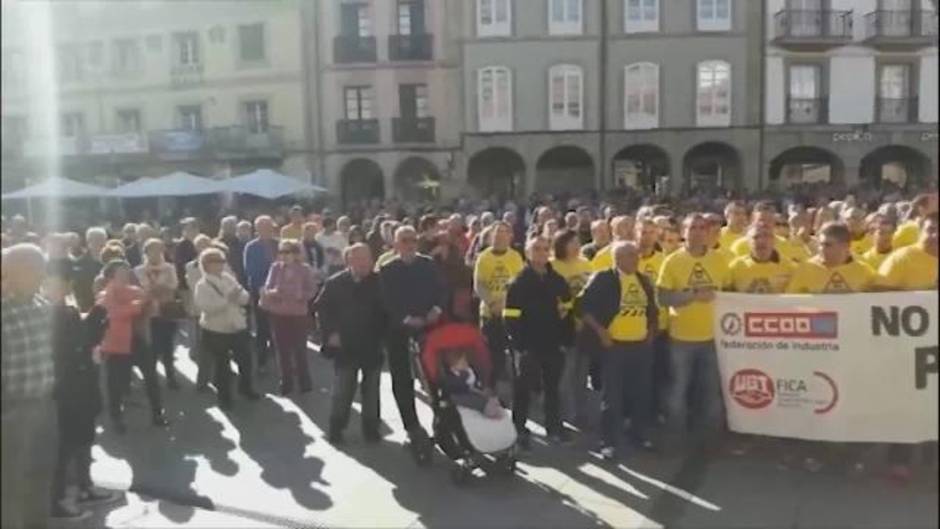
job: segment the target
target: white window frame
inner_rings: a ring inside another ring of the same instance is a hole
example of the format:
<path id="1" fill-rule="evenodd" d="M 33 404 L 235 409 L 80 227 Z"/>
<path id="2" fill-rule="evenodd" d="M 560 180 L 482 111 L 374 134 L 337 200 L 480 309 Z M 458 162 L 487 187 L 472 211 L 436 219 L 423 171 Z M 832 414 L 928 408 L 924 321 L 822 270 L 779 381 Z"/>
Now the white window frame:
<path id="1" fill-rule="evenodd" d="M 179 124 L 179 129 L 190 131 L 200 131 L 205 129 L 206 127 L 204 111 L 201 105 L 197 104 L 188 104 L 186 105 L 178 105 L 176 111 L 176 118 Z M 198 123 L 188 122 L 185 116 L 190 115 L 198 116 Z M 191 114 L 184 114 L 183 109 L 195 109 L 198 111 Z"/>
<path id="2" fill-rule="evenodd" d="M 140 42 L 136 39 L 132 38 L 120 38 L 113 41 L 112 49 L 113 57 L 112 61 L 113 65 L 113 70 L 116 75 L 128 75 L 138 73 L 142 70 L 142 55 Z M 122 51 L 127 51 L 126 55 Z M 128 60 L 125 63 L 124 59 Z"/>
<path id="3" fill-rule="evenodd" d="M 696 0 L 696 13 L 697 29 L 700 31 L 730 31 L 732 28 L 733 6 L 733 0 Z M 719 3 L 726 3 L 727 16 L 719 19 L 717 15 Z M 706 2 L 712 7 L 705 6 Z"/>
<path id="4" fill-rule="evenodd" d="M 477 37 L 504 37 L 511 36 L 512 32 L 512 13 L 513 9 L 512 0 L 476 0 L 476 5 Z M 505 20 L 497 20 L 498 4 L 503 5 L 505 12 Z M 489 8 L 491 21 L 488 25 L 483 22 L 484 12 Z"/>
<path id="5" fill-rule="evenodd" d="M 552 35 L 579 35 L 583 34 L 583 21 L 584 17 L 583 0 L 548 0 L 548 13 L 547 11 L 549 33 Z M 560 6 L 562 15 L 562 20 L 555 20 L 554 16 L 556 8 Z"/>
<path id="6" fill-rule="evenodd" d="M 194 66 L 202 63 L 202 53 L 199 33 L 194 31 L 175 33 L 173 40 L 173 52 L 175 56 L 174 64 L 178 66 Z M 186 49 L 184 50 L 184 44 Z"/>
<path id="7" fill-rule="evenodd" d="M 115 132 L 124 134 L 139 133 L 143 132 L 143 119 L 141 110 L 138 108 L 118 108 L 115 112 Z M 132 129 L 125 126 L 125 121 L 124 119 L 126 115 L 132 115 L 136 113 L 136 128 Z"/>
<path id="8" fill-rule="evenodd" d="M 660 0 L 640 0 L 639 12 L 641 16 L 639 20 L 631 19 L 632 10 L 630 6 L 631 0 L 623 0 L 624 10 L 624 33 L 635 33 L 658 32 L 660 29 Z M 651 1 L 655 12 L 655 18 L 652 20 L 648 20 L 643 16 L 646 8 Z"/>
<path id="9" fill-rule="evenodd" d="M 584 119 L 584 82 L 583 70 L 580 66 L 569 64 L 561 64 L 550 67 L 548 81 L 548 104 L 549 126 L 550 130 L 582 130 Z M 562 111 L 557 113 L 554 105 L 555 99 L 555 80 L 558 76 L 562 78 Z M 577 82 L 577 97 L 572 97 L 569 93 L 571 78 Z M 577 115 L 573 116 L 571 110 L 576 104 Z"/>
<path id="10" fill-rule="evenodd" d="M 242 103 L 242 110 L 245 121 L 245 126 L 250 134 L 263 134 L 268 132 L 271 126 L 270 121 L 270 105 L 268 101 L 263 99 L 247 100 Z M 251 129 L 257 124 L 257 131 Z"/>
<path id="11" fill-rule="evenodd" d="M 79 111 L 75 111 L 73 112 L 66 112 L 61 115 L 61 120 L 60 124 L 61 128 L 60 133 L 60 137 L 65 138 L 79 138 L 85 134 L 86 128 L 85 116 L 83 112 Z M 70 131 L 66 130 L 68 129 L 73 129 Z"/>
<path id="12" fill-rule="evenodd" d="M 477 69 L 477 100 L 478 126 L 480 132 L 504 132 L 513 130 L 513 86 L 512 71 L 506 66 L 488 66 Z M 491 98 L 494 100 L 488 104 L 484 104 L 484 79 L 489 76 Z M 505 76 L 506 89 L 504 94 L 500 94 L 497 88 L 501 74 Z M 492 107 L 492 115 L 487 116 L 485 112 L 488 106 Z M 501 106 L 507 110 L 504 114 L 500 114 L 498 110 Z"/>
<path id="13" fill-rule="evenodd" d="M 695 86 L 696 90 L 695 109 L 697 126 L 704 127 L 729 127 L 731 122 L 733 95 L 733 73 L 729 62 L 721 60 L 700 61 L 696 66 Z M 710 94 L 703 94 L 702 88 L 703 72 L 712 77 L 717 77 L 716 72 L 718 67 L 724 67 L 727 71 L 727 113 L 719 114 L 715 112 L 720 102 L 714 88 Z M 701 100 L 703 96 L 709 98 L 711 111 L 705 114 L 701 113 Z"/>
<path id="14" fill-rule="evenodd" d="M 256 22 L 258 23 L 242 24 L 235 29 L 238 36 L 237 49 L 237 54 L 239 63 L 246 64 L 265 63 L 268 59 L 267 26 L 262 22 Z M 256 58 L 246 59 L 243 54 L 245 41 L 243 31 L 249 31 L 256 27 L 260 27 L 261 38 L 260 43 L 260 57 Z"/>
<path id="15" fill-rule="evenodd" d="M 628 65 L 624 68 L 624 96 L 623 100 L 624 110 L 624 128 L 628 130 L 651 129 L 659 127 L 660 105 L 660 68 L 658 64 L 649 62 L 639 62 Z M 645 93 L 650 84 L 655 88 L 655 98 L 652 114 L 643 110 Z M 636 95 L 640 98 L 639 112 L 631 113 L 629 105 L 629 100 L 633 89 L 637 89 L 639 93 Z M 653 72 L 649 75 L 643 75 L 645 72 Z M 637 73 L 632 75 L 633 71 Z"/>

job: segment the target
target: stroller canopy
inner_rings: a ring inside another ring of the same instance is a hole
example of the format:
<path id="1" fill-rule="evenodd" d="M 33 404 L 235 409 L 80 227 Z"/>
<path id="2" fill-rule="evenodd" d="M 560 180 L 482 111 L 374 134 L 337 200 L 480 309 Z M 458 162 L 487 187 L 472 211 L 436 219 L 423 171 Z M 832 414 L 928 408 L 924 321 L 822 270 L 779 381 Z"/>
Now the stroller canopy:
<path id="1" fill-rule="evenodd" d="M 443 355 L 446 351 L 456 349 L 467 349 L 472 355 L 467 359 L 480 373 L 484 380 L 489 380 L 491 369 L 489 353 L 479 329 L 475 325 L 464 323 L 446 323 L 432 330 L 427 334 L 421 354 L 421 359 L 424 370 L 429 382 L 436 385 L 439 378 Z"/>

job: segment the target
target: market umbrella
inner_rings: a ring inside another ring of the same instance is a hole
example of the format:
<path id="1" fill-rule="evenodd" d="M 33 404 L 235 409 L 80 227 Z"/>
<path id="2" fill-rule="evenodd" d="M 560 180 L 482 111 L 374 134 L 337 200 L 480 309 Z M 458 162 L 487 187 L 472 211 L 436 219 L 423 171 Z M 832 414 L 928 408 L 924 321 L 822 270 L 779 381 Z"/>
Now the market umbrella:
<path id="1" fill-rule="evenodd" d="M 41 182 L 13 192 L 2 195 L 2 199 L 64 198 L 95 198 L 103 196 L 109 192 L 107 188 L 97 186 L 60 177 L 51 177 Z"/>
<path id="2" fill-rule="evenodd" d="M 218 193 L 222 191 L 218 181 L 193 175 L 185 172 L 176 172 L 155 178 L 142 178 L 116 188 L 111 191 L 108 196 L 123 198 L 190 196 Z"/>
<path id="3" fill-rule="evenodd" d="M 325 188 L 291 177 L 269 169 L 260 169 L 249 173 L 221 181 L 220 182 L 221 191 L 258 196 L 267 199 L 274 199 L 284 196 L 298 194 L 306 194 L 327 193 Z"/>

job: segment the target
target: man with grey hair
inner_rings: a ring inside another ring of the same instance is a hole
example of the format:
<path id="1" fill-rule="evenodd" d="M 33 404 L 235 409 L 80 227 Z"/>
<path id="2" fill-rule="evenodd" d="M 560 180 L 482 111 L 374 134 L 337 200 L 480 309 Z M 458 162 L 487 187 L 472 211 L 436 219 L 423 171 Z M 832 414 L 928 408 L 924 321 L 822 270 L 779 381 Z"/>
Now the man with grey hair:
<path id="1" fill-rule="evenodd" d="M 597 335 L 601 348 L 601 361 L 603 377 L 602 436 L 601 454 L 606 458 L 615 458 L 620 444 L 624 402 L 626 397 L 631 413 L 631 436 L 634 443 L 644 449 L 652 449 L 649 432 L 652 423 L 653 359 L 652 340 L 658 331 L 658 311 L 653 280 L 638 271 L 640 252 L 636 244 L 630 241 L 617 241 L 610 247 L 615 266 L 598 272 L 585 287 L 582 300 L 583 322 Z"/>
<path id="2" fill-rule="evenodd" d="M 122 229 L 122 237 L 121 241 L 124 245 L 125 257 L 129 264 L 133 267 L 140 265 L 142 261 L 141 249 L 139 244 L 138 229 L 136 224 L 132 223 L 126 223 Z"/>
<path id="3" fill-rule="evenodd" d="M 71 256 L 71 277 L 73 281 L 73 290 L 76 302 L 82 312 L 87 312 L 93 307 L 95 300 L 93 288 L 94 280 L 101 271 L 103 264 L 100 260 L 100 254 L 107 241 L 107 233 L 102 227 L 91 227 L 86 230 L 84 247 L 80 246 L 81 254 Z"/>
<path id="4" fill-rule="evenodd" d="M 43 253 L 37 246 L 23 243 L 15 245 L 3 251 L 2 265 L 4 277 L 2 303 L 2 414 L 2 527 L 15 529 L 47 526 L 51 503 L 51 487 L 57 446 L 56 407 L 52 398 L 55 381 L 54 357 L 50 338 L 52 322 L 50 305 L 39 294 L 46 263 Z"/>
<path id="5" fill-rule="evenodd" d="M 393 384 L 393 392 L 404 426 L 408 433 L 415 455 L 419 462 L 427 461 L 431 447 L 427 434 L 418 420 L 415 407 L 414 384 L 408 343 L 426 328 L 435 325 L 443 314 L 443 309 L 446 305 L 444 283 L 433 260 L 429 257 L 417 253 L 417 232 L 410 226 L 403 226 L 396 229 L 394 245 L 397 255 L 383 266 L 379 271 L 381 289 L 389 319 L 387 343 L 389 367 Z"/>

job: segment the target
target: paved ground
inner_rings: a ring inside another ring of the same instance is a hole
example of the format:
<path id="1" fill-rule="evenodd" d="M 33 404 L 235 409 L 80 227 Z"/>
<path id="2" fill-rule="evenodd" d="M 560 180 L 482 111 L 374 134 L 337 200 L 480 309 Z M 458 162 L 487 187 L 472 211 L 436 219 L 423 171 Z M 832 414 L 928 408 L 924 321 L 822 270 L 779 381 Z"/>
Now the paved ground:
<path id="1" fill-rule="evenodd" d="M 105 421 L 95 451 L 94 478 L 100 486 L 131 489 L 162 501 L 145 500 L 130 494 L 128 504 L 107 512 L 97 526 L 122 527 L 484 527 L 674 527 L 681 528 L 810 527 L 912 528 L 938 527 L 937 486 L 920 482 L 902 489 L 875 478 L 853 479 L 836 474 L 813 474 L 780 466 L 771 458 L 757 454 L 714 458 L 638 455 L 617 466 L 602 462 L 589 452 L 595 441 L 586 435 L 575 446 L 562 448 L 537 444 L 514 478 L 480 477 L 467 487 L 459 489 L 449 480 L 447 460 L 440 454 L 431 468 L 417 468 L 403 446 L 404 437 L 387 375 L 383 378 L 382 410 L 387 436 L 377 446 L 361 443 L 356 415 L 347 436 L 348 445 L 339 451 L 323 439 L 328 417 L 331 365 L 317 357 L 313 363 L 316 391 L 302 397 L 284 398 L 274 395 L 275 381 L 269 374 L 259 385 L 270 394 L 259 402 L 236 401 L 235 410 L 225 413 L 215 406 L 214 396 L 194 393 L 195 367 L 181 348 L 177 353 L 184 382 L 181 391 L 167 394 L 167 407 L 172 426 L 165 430 L 150 428 L 142 389 L 134 390 L 138 406 L 128 409 L 128 434 L 114 437 Z M 430 408 L 418 405 L 423 423 L 430 425 Z"/>

